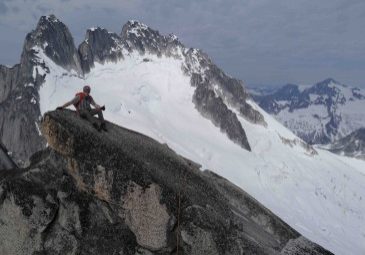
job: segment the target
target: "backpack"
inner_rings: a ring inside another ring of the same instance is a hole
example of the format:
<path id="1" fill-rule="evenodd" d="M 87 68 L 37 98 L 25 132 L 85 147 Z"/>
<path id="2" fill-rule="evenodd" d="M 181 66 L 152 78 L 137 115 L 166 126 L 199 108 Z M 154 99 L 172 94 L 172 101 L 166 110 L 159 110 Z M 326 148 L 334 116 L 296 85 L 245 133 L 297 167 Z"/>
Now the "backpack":
<path id="1" fill-rule="evenodd" d="M 80 92 L 78 93 L 74 96 L 78 96 L 80 98 L 78 102 L 74 104 L 74 106 L 78 112 L 79 110 L 79 106 L 82 101 L 83 101 L 86 96 L 87 95 L 83 92 Z M 89 95 L 91 99 L 93 98 Z"/>

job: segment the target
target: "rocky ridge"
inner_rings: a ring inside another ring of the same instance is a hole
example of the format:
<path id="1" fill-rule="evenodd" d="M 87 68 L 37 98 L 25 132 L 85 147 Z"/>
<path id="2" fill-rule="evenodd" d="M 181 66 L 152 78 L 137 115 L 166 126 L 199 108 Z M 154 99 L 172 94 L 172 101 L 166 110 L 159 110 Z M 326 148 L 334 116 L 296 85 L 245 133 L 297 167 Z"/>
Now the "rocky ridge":
<path id="1" fill-rule="evenodd" d="M 30 166 L 24 169 L 0 171 L 0 254 L 183 254 L 332 254 L 303 237 L 274 215 L 246 193 L 223 178 L 209 171 L 201 172 L 196 164 L 178 155 L 166 146 L 138 133 L 108 123 L 109 133 L 97 132 L 90 124 L 70 111 L 47 112 L 42 121 L 42 131 L 50 147 L 32 156 Z"/>

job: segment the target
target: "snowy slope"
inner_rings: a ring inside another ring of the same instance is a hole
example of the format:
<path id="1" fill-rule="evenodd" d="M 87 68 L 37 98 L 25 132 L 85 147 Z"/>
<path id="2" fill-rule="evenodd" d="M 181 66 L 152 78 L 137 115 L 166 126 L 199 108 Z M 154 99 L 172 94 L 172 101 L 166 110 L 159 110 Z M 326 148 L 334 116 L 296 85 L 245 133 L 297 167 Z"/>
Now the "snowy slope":
<path id="1" fill-rule="evenodd" d="M 230 140 L 209 120 L 203 117 L 196 109 L 192 101 L 194 89 L 190 84 L 190 76 L 182 70 L 183 59 L 164 57 L 146 53 L 142 55 L 136 52 L 125 52 L 124 58 L 116 62 L 95 63 L 94 67 L 83 77 L 59 67 L 48 58 L 40 48 L 36 48 L 40 62 L 44 62 L 46 78 L 39 92 L 39 102 L 42 114 L 57 107 L 70 99 L 86 84 L 91 84 L 92 94 L 97 103 L 106 105 L 105 118 L 123 126 L 143 133 L 168 145 L 180 154 L 201 164 L 203 169 L 210 169 L 227 178 L 248 192 L 303 235 L 337 254 L 365 254 L 365 230 L 361 227 L 365 221 L 365 162 L 338 156 L 320 149 L 314 150 L 306 145 L 291 132 L 266 113 L 253 102 L 248 102 L 264 116 L 267 126 L 254 124 L 239 116 L 239 120 L 246 132 L 252 151 L 246 150 Z M 37 65 L 38 72 L 42 72 L 42 67 Z"/>

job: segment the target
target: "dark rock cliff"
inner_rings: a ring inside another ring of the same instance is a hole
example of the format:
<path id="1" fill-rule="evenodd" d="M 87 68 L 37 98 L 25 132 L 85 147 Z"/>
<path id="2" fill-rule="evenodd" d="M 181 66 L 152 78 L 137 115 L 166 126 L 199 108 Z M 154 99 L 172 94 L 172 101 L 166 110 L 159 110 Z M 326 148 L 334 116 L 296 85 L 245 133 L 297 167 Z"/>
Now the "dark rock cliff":
<path id="1" fill-rule="evenodd" d="M 209 171 L 201 172 L 196 164 L 178 155 L 166 146 L 138 133 L 107 123 L 109 132 L 97 132 L 90 124 L 70 111 L 47 112 L 42 121 L 42 131 L 49 144 L 48 148 L 33 155 L 30 166 L 24 169 L 0 171 L 0 254 L 186 254 L 332 254 L 319 246 L 304 238 L 246 193 L 223 178 Z"/>
<path id="2" fill-rule="evenodd" d="M 45 144 L 45 140 L 39 134 L 38 129 L 40 117 L 39 102 L 39 98 L 37 88 L 43 81 L 41 76 L 37 74 L 33 77 L 32 72 L 33 62 L 27 62 L 28 57 L 24 53 L 22 56 L 22 62 L 27 64 L 17 65 L 11 68 L 0 66 L 0 139 L 12 153 L 13 158 L 23 163 L 35 152 L 43 148 Z"/>
<path id="3" fill-rule="evenodd" d="M 20 162 L 21 164 L 25 164 L 30 155 L 39 150 L 44 148 L 46 143 L 44 139 L 39 132 L 39 128 L 41 115 L 39 105 L 39 89 L 49 71 L 43 60 L 38 58 L 36 54 L 39 50 L 43 50 L 46 55 L 57 64 L 69 71 L 73 70 L 81 75 L 82 72 L 78 55 L 71 34 L 66 26 L 53 15 L 41 17 L 35 30 L 34 30 L 26 36 L 21 57 L 20 63 L 11 68 L 0 66 L 0 139 L 12 153 L 13 158 Z"/>
<path id="4" fill-rule="evenodd" d="M 17 168 L 17 166 L 10 156 L 9 154 L 10 154 L 2 143 L 0 141 L 0 170 L 8 170 Z"/>
<path id="5" fill-rule="evenodd" d="M 58 65 L 68 70 L 73 70 L 82 75 L 82 71 L 78 53 L 72 36 L 66 25 L 59 20 L 53 15 L 48 16 L 42 16 L 39 21 L 35 30 L 34 30 L 26 36 L 24 47 L 23 54 L 32 55 L 28 52 L 34 52 L 34 48 L 35 46 L 41 49 L 43 49 L 45 54 Z"/>
<path id="6" fill-rule="evenodd" d="M 365 128 L 361 128 L 344 137 L 336 141 L 331 145 L 329 150 L 333 152 L 338 154 L 365 160 Z"/>
<path id="7" fill-rule="evenodd" d="M 120 36 L 115 33 L 108 32 L 107 29 L 98 28 L 92 29 L 87 30 L 85 39 L 80 45 L 78 50 L 80 57 L 83 71 L 86 73 L 90 72 L 91 68 L 93 68 L 95 62 L 103 64 L 106 61 L 110 61 L 115 62 L 123 58 L 123 49 L 128 49 L 128 44 L 125 43 Z"/>

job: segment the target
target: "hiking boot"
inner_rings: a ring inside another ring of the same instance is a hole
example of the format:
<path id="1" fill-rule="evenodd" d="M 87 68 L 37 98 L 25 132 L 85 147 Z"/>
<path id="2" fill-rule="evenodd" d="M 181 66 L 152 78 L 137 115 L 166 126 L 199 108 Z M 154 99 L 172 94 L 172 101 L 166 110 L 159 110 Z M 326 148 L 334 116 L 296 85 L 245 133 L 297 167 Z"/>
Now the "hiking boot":
<path id="1" fill-rule="evenodd" d="M 101 122 L 100 128 L 105 131 L 108 131 L 106 127 L 106 123 L 104 121 L 102 124 Z"/>

